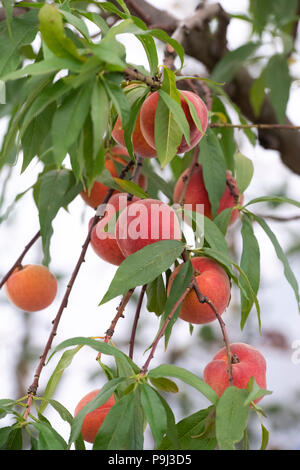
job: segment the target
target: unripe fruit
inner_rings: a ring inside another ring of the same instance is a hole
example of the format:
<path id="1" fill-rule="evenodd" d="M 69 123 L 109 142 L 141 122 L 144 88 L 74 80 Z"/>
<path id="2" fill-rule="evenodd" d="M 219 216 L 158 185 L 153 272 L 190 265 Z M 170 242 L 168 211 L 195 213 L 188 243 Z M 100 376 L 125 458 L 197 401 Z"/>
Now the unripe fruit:
<path id="1" fill-rule="evenodd" d="M 233 385 L 244 390 L 252 376 L 260 388 L 266 389 L 266 361 L 262 354 L 254 347 L 244 343 L 234 343 L 230 345 L 230 351 L 234 356 L 234 360 L 232 366 Z M 220 397 L 229 386 L 228 365 L 226 350 L 224 347 L 215 355 L 211 362 L 206 365 L 203 375 L 204 380 L 216 393 Z M 258 402 L 262 397 L 254 401 Z"/>
<path id="2" fill-rule="evenodd" d="M 50 272 L 48 268 L 42 265 L 25 265 L 21 268 L 17 268 L 8 279 L 6 283 L 6 291 L 12 303 L 22 310 L 30 312 L 38 311 L 47 308 L 53 301 L 57 292 L 57 281 L 55 276 Z"/>
<path id="3" fill-rule="evenodd" d="M 228 275 L 222 267 L 215 261 L 205 257 L 195 257 L 191 259 L 195 274 L 196 281 L 202 294 L 210 300 L 220 315 L 225 311 L 230 299 L 230 283 Z M 193 288 L 184 299 L 181 306 L 180 315 L 181 319 L 193 324 L 205 324 L 216 320 L 216 316 L 212 308 L 206 303 L 200 303 Z M 172 284 L 182 265 L 178 265 L 170 276 L 168 287 L 168 293 L 169 295 Z"/>
<path id="4" fill-rule="evenodd" d="M 111 408 L 115 403 L 113 394 L 104 404 L 92 411 L 86 414 L 82 425 L 81 432 L 83 439 L 87 442 L 93 443 L 100 428 L 103 422 Z M 82 409 L 82 408 L 95 398 L 95 397 L 100 391 L 100 389 L 97 389 L 90 392 L 81 399 L 77 405 L 74 412 L 74 418 Z"/>
<path id="5" fill-rule="evenodd" d="M 137 117 L 136 124 L 134 130 L 132 134 L 132 140 L 133 150 L 136 155 L 143 158 L 147 158 L 156 157 L 156 151 L 153 147 L 149 146 L 147 142 L 144 137 L 140 127 L 140 112 Z M 126 147 L 124 136 L 124 131 L 122 127 L 122 123 L 119 115 L 116 121 L 112 132 L 112 136 L 117 143 L 122 146 Z"/>
<path id="6" fill-rule="evenodd" d="M 89 206 L 93 208 L 97 208 L 99 204 L 103 201 L 109 189 L 109 187 L 98 181 L 95 181 L 90 191 L 86 189 L 80 193 L 82 198 Z M 121 156 L 129 156 L 127 149 L 123 147 L 117 145 L 113 147 L 108 155 L 106 155 L 105 162 L 105 167 L 110 173 L 114 177 L 118 177 L 117 169 L 114 162 L 118 162 L 125 166 L 127 163 L 125 159 Z M 140 175 L 138 184 L 145 190 L 147 186 L 147 181 L 145 175 Z M 114 194 L 118 193 L 118 191 L 115 191 Z"/>
<path id="7" fill-rule="evenodd" d="M 124 210 L 128 205 L 140 199 L 134 196 L 129 202 L 127 199 L 127 194 L 123 193 L 117 193 L 112 196 L 107 204 L 105 216 L 95 225 L 91 233 L 91 245 L 96 254 L 101 258 L 111 264 L 120 265 L 125 258 L 117 243 L 115 233 L 115 224 L 120 211 Z M 93 217 L 89 223 L 89 228 L 93 220 Z M 109 227 L 109 222 L 111 222 L 113 226 Z"/>
<path id="8" fill-rule="evenodd" d="M 208 122 L 208 113 L 206 105 L 198 95 L 189 91 L 180 91 L 194 106 L 201 124 L 201 131 L 199 130 L 194 121 L 190 112 L 189 106 L 184 97 L 180 95 L 181 106 L 186 116 L 190 129 L 190 144 L 188 144 L 184 136 L 183 136 L 180 144 L 177 150 L 177 153 L 183 153 L 195 147 L 203 136 L 207 128 Z M 144 102 L 141 108 L 140 115 L 140 124 L 142 133 L 146 141 L 151 147 L 156 148 L 155 143 L 155 116 L 159 95 L 157 91 L 150 95 Z"/>
<path id="9" fill-rule="evenodd" d="M 206 217 L 212 219 L 212 214 L 211 205 L 204 181 L 202 169 L 202 165 L 198 165 L 194 168 L 185 192 L 184 203 L 192 205 L 192 210 L 197 211 L 197 205 L 203 205 L 203 212 Z M 224 193 L 220 201 L 219 207 L 217 212 L 218 214 L 227 208 L 235 207 L 239 202 L 242 203 L 243 199 L 243 195 L 240 195 L 237 186 L 236 181 L 229 171 L 226 172 L 226 185 Z M 173 196 L 174 203 L 179 203 L 184 186 L 184 182 L 189 170 L 187 169 L 182 173 L 175 186 Z M 232 212 L 229 224 L 231 225 L 238 218 L 239 214 L 238 209 L 234 209 Z M 200 212 L 202 208 L 198 207 L 198 212 Z"/>
<path id="10" fill-rule="evenodd" d="M 179 222 L 175 211 L 168 205 L 156 199 L 143 199 L 128 206 L 119 216 L 116 226 L 116 234 L 117 242 L 121 250 L 125 257 L 130 255 L 148 245 L 163 240 L 181 240 L 181 231 Z"/>

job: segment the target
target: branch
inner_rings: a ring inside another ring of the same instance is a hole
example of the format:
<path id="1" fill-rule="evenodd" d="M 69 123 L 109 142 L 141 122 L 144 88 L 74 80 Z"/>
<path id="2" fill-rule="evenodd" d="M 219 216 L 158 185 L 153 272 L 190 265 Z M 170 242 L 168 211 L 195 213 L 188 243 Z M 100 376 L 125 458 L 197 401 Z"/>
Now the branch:
<path id="1" fill-rule="evenodd" d="M 38 231 L 35 235 L 25 247 L 23 251 L 14 264 L 2 279 L 0 283 L 0 290 L 9 278 L 16 268 L 21 267 L 23 259 L 29 250 L 34 244 L 38 239 L 40 236 L 40 231 Z"/>
<path id="2" fill-rule="evenodd" d="M 132 288 L 124 295 L 118 307 L 117 308 L 117 313 L 112 321 L 110 326 L 106 333 L 104 340 L 106 343 L 110 340 L 114 333 L 116 324 L 121 317 L 124 317 L 123 313 L 125 309 L 125 308 L 129 301 L 135 289 L 133 288 Z M 100 352 L 97 357 L 97 360 L 100 356 Z"/>
<path id="3" fill-rule="evenodd" d="M 130 345 L 129 350 L 129 356 L 132 360 L 133 354 L 135 339 L 138 321 L 140 316 L 140 313 L 144 297 L 146 291 L 147 285 L 143 285 L 139 298 L 137 306 L 131 334 L 129 345 Z"/>

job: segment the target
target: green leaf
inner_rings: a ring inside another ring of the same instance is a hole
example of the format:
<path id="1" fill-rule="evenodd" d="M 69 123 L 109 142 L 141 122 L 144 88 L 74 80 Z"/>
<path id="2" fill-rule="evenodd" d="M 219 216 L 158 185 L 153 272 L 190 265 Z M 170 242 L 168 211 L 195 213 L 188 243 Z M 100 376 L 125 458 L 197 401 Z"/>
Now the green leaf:
<path id="1" fill-rule="evenodd" d="M 181 134 L 183 134 L 188 144 L 190 144 L 190 127 L 180 103 L 180 98 L 179 102 L 171 96 L 166 93 L 163 89 L 158 91 L 159 95 L 163 100 L 169 109 L 173 116 L 180 130 Z"/>
<path id="2" fill-rule="evenodd" d="M 285 119 L 286 110 L 290 92 L 291 80 L 288 66 L 286 56 L 279 54 L 274 54 L 270 59 L 265 69 L 265 77 L 266 87 L 269 88 L 270 92 L 269 94 L 270 100 L 274 108 L 277 119 L 279 123 L 283 123 Z"/>
<path id="3" fill-rule="evenodd" d="M 109 412 L 100 429 L 97 435 L 94 443 L 93 450 L 142 450 L 143 446 L 143 417 L 138 390 L 135 391 L 126 395 L 116 402 Z"/>
<path id="4" fill-rule="evenodd" d="M 50 57 L 52 58 L 36 62 L 16 71 L 14 71 L 2 77 L 2 81 L 15 80 L 29 75 L 32 76 L 44 75 L 48 74 L 53 73 L 62 69 L 68 69 L 74 72 L 79 72 L 81 68 L 79 63 L 71 58 Z"/>
<path id="5" fill-rule="evenodd" d="M 58 363 L 49 380 L 47 384 L 44 392 L 43 397 L 46 401 L 42 402 L 39 412 L 43 413 L 47 406 L 47 401 L 52 397 L 61 378 L 66 368 L 71 364 L 74 357 L 77 353 L 82 347 L 82 344 L 73 349 L 65 351 L 62 356 Z"/>
<path id="6" fill-rule="evenodd" d="M 260 113 L 265 97 L 265 90 L 266 86 L 265 82 L 264 71 L 263 71 L 258 78 L 255 79 L 252 84 L 250 90 L 249 99 L 250 97 L 250 102 L 252 106 L 255 116 L 258 117 Z"/>
<path id="7" fill-rule="evenodd" d="M 18 18 L 13 18 L 10 24 L 12 41 L 6 27 L 0 31 L 1 54 L 0 57 L 0 77 L 13 71 L 18 67 L 20 60 L 19 48 L 24 45 L 29 44 L 33 41 L 37 33 L 38 28 L 37 13 L 34 11 L 30 11 Z"/>
<path id="8" fill-rule="evenodd" d="M 6 444 L 8 440 L 10 435 L 13 430 L 12 426 L 8 426 L 0 429 L 0 448 L 1 450 L 6 447 Z"/>
<path id="9" fill-rule="evenodd" d="M 90 45 L 90 48 L 92 51 L 102 62 L 116 66 L 116 70 L 123 71 L 127 66 L 125 59 L 126 54 L 125 47 L 118 41 L 114 38 L 109 38 L 107 34 L 99 43 Z"/>
<path id="10" fill-rule="evenodd" d="M 106 93 L 102 83 L 98 80 L 94 82 L 91 98 L 91 117 L 93 125 L 93 157 L 95 158 L 101 147 L 105 136 L 107 131 L 109 119 L 110 110 L 109 101 Z"/>
<path id="11" fill-rule="evenodd" d="M 262 202 L 266 202 L 282 204 L 290 204 L 300 208 L 300 202 L 293 199 L 281 196 L 262 196 L 264 197 L 259 197 L 251 200 L 246 203 L 242 208 L 243 209 L 250 205 Z"/>
<path id="12" fill-rule="evenodd" d="M 82 56 L 80 56 L 75 45 L 71 39 L 67 37 L 64 28 L 62 15 L 54 4 L 45 4 L 39 11 L 40 30 L 42 35 L 42 40 L 46 43 L 48 47 L 57 57 L 74 58 L 80 61 L 86 61 Z"/>
<path id="13" fill-rule="evenodd" d="M 220 200 L 224 193 L 226 186 L 226 166 L 224 156 L 218 139 L 211 129 L 208 129 L 206 136 L 200 141 L 200 160 L 202 165 L 204 182 L 209 198 L 211 204 L 213 217 L 216 216 L 219 206 Z"/>
<path id="14" fill-rule="evenodd" d="M 116 177 L 114 177 L 114 180 L 122 190 L 122 191 L 133 195 L 139 198 L 149 198 L 148 194 L 137 184 L 133 182 L 128 180 L 124 180 Z"/>
<path id="15" fill-rule="evenodd" d="M 228 387 L 220 398 L 216 406 L 216 437 L 220 450 L 235 450 L 235 444 L 241 440 L 248 421 L 249 406 L 244 405 L 248 392 L 245 390 L 231 386 Z"/>
<path id="16" fill-rule="evenodd" d="M 159 29 L 154 28 L 149 30 L 149 34 L 166 43 L 171 45 L 179 56 L 181 63 L 181 68 L 183 67 L 185 54 L 184 49 L 180 43 L 174 39 L 169 36 L 166 32 L 160 29 Z"/>
<path id="17" fill-rule="evenodd" d="M 204 218 L 204 228 L 205 240 L 207 241 L 211 248 L 224 253 L 224 254 L 228 255 L 228 248 L 226 240 L 223 233 L 221 231 L 216 223 L 205 216 L 203 216 Z"/>
<path id="18" fill-rule="evenodd" d="M 154 130 L 156 151 L 157 151 L 157 156 L 162 168 L 163 168 L 175 157 L 177 150 L 182 138 L 182 134 L 173 114 L 160 95 L 158 101 L 155 114 L 155 126 Z"/>
<path id="19" fill-rule="evenodd" d="M 10 433 L 6 442 L 5 446 L 5 450 L 22 450 L 23 442 L 22 432 L 22 428 L 18 427 L 14 427 Z"/>
<path id="20" fill-rule="evenodd" d="M 147 310 L 150 312 L 154 312 L 158 317 L 162 314 L 164 310 L 167 297 L 166 290 L 163 278 L 161 274 L 159 276 L 149 283 L 148 282 L 146 290 L 147 298 Z"/>
<path id="21" fill-rule="evenodd" d="M 272 394 L 272 392 L 263 388 L 259 387 L 254 378 L 255 377 L 251 377 L 248 382 L 247 389 L 249 391 L 249 395 L 248 396 L 245 400 L 244 405 L 247 406 L 251 404 L 251 402 L 252 402 L 266 395 L 268 395 Z"/>
<path id="22" fill-rule="evenodd" d="M 181 450 L 213 450 L 216 446 L 216 440 L 214 434 L 209 432 L 212 427 L 213 429 L 214 421 L 211 416 L 214 412 L 214 406 L 209 407 L 209 408 L 196 412 L 180 421 L 175 425 L 178 433 L 178 439 Z M 161 450 L 178 450 L 178 447 L 173 447 L 168 438 L 164 438 L 160 447 Z M 208 420 L 210 421 L 207 427 Z"/>
<path id="23" fill-rule="evenodd" d="M 273 245 L 278 258 L 282 262 L 284 270 L 285 277 L 292 288 L 294 292 L 296 299 L 299 312 L 300 310 L 300 302 L 299 287 L 298 282 L 289 264 L 289 262 L 276 236 L 265 221 L 264 219 L 256 215 L 252 214 L 252 215 L 266 233 Z"/>
<path id="24" fill-rule="evenodd" d="M 72 91 L 63 102 L 61 106 L 57 110 L 54 115 L 51 129 L 51 133 L 53 146 L 53 151 L 57 165 L 60 166 L 66 155 L 69 148 L 76 139 L 79 133 L 82 128 L 90 107 L 91 93 L 91 83 L 90 86 L 83 86 L 77 90 Z"/>
<path id="25" fill-rule="evenodd" d="M 160 274 L 170 267 L 173 263 L 181 254 L 184 249 L 184 244 L 176 240 L 163 240 L 146 246 L 126 258 L 118 268 L 108 290 L 101 301 L 100 306 L 119 295 L 123 295 L 129 290 L 137 286 L 147 284 L 152 281 Z"/>
<path id="26" fill-rule="evenodd" d="M 167 418 L 164 406 L 162 404 L 157 392 L 153 388 L 147 384 L 140 384 L 141 396 L 141 404 L 152 433 L 155 443 L 156 447 L 158 447 L 163 437 L 166 432 L 167 426 Z"/>
<path id="27" fill-rule="evenodd" d="M 33 426 L 39 431 L 38 442 L 38 450 L 66 450 L 67 444 L 62 442 L 62 437 L 49 425 L 46 422 L 40 421 L 38 422 L 33 422 Z"/>
<path id="28" fill-rule="evenodd" d="M 150 370 L 148 374 L 149 378 L 154 377 L 164 377 L 164 376 L 177 378 L 190 385 L 199 391 L 214 404 L 219 400 L 215 392 L 202 380 L 194 374 L 187 370 L 183 368 L 173 365 L 164 365 L 164 364 Z"/>
<path id="29" fill-rule="evenodd" d="M 129 122 L 130 118 L 130 105 L 125 95 L 120 86 L 110 80 L 106 79 L 102 81 L 102 82 L 109 97 L 116 108 L 117 112 L 121 119 L 123 128 L 126 128 Z"/>
<path id="30" fill-rule="evenodd" d="M 214 218 L 214 222 L 218 227 L 223 234 L 225 236 L 228 228 L 231 217 L 231 216 L 233 209 L 234 208 L 227 208 L 222 211 Z"/>
<path id="31" fill-rule="evenodd" d="M 148 177 L 147 178 L 148 182 L 148 187 L 147 191 L 150 192 L 151 190 L 156 192 L 160 191 L 172 201 L 173 199 L 173 193 L 171 185 L 161 176 L 157 173 L 150 163 L 146 163 L 143 167 L 143 174 Z M 151 192 L 151 197 L 155 197 Z"/>
<path id="32" fill-rule="evenodd" d="M 254 167 L 252 161 L 240 152 L 239 152 L 234 155 L 235 165 L 235 176 L 239 192 L 242 194 L 248 187 L 252 179 L 254 171 Z"/>
<path id="33" fill-rule="evenodd" d="M 261 424 L 262 436 L 262 438 L 260 450 L 266 450 L 267 446 L 268 446 L 269 438 L 269 432 L 263 424 Z"/>
<path id="34" fill-rule="evenodd" d="M 136 36 L 137 38 L 141 43 L 144 49 L 148 59 L 150 74 L 154 76 L 157 72 L 158 66 L 158 57 L 157 50 L 155 42 L 151 36 L 147 34 L 137 34 Z"/>
<path id="35" fill-rule="evenodd" d="M 260 46 L 260 42 L 249 42 L 233 50 L 228 52 L 217 64 L 213 70 L 210 78 L 214 81 L 219 82 L 230 82 L 239 69 L 243 66 L 246 61 L 256 50 Z"/>
<path id="36" fill-rule="evenodd" d="M 241 267 L 247 276 L 255 294 L 257 294 L 260 283 L 260 250 L 258 242 L 256 238 L 250 221 L 246 217 L 242 217 L 242 228 L 241 232 L 242 236 L 243 244 L 242 254 L 240 264 Z M 253 305 L 253 299 L 246 298 L 242 290 L 241 293 L 241 330 L 243 328 Z M 240 281 L 246 290 L 247 287 L 243 278 L 241 277 Z"/>
<path id="37" fill-rule="evenodd" d="M 49 250 L 50 242 L 53 231 L 52 226 L 52 222 L 60 208 L 65 207 L 77 196 L 82 189 L 82 183 L 76 183 L 73 173 L 69 170 L 64 169 L 62 170 L 52 170 L 45 173 L 40 176 L 38 182 L 39 186 L 37 200 L 37 205 L 39 212 L 39 217 L 41 232 L 42 242 L 44 253 L 44 260 L 45 264 L 48 264 L 50 259 Z"/>
<path id="38" fill-rule="evenodd" d="M 178 393 L 179 390 L 177 384 L 169 379 L 165 377 L 157 377 L 159 378 L 153 377 L 149 377 L 149 379 L 153 386 L 162 391 L 172 393 Z"/>
<path id="39" fill-rule="evenodd" d="M 66 21 L 68 23 L 75 27 L 86 39 L 89 39 L 89 32 L 88 28 L 85 23 L 80 17 L 75 14 L 73 14 L 69 8 L 65 5 L 61 5 L 63 6 L 59 9 L 59 11 L 62 15 Z"/>

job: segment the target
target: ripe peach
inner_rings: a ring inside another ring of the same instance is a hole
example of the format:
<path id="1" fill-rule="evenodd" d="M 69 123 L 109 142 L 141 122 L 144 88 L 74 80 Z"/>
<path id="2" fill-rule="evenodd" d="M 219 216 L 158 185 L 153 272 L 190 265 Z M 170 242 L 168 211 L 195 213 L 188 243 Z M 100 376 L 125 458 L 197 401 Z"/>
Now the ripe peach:
<path id="1" fill-rule="evenodd" d="M 232 364 L 233 385 L 244 390 L 246 388 L 250 378 L 253 377 L 260 388 L 266 389 L 266 361 L 262 354 L 254 347 L 244 343 L 232 343 L 230 348 L 235 360 Z M 226 350 L 224 347 L 215 355 L 211 362 L 206 365 L 203 375 L 204 380 L 216 393 L 220 397 L 229 385 L 229 380 L 227 368 L 228 363 L 227 360 Z M 262 397 L 254 401 L 259 401 Z"/>
<path id="2" fill-rule="evenodd" d="M 135 202 L 127 207 L 119 216 L 116 226 L 116 234 L 117 242 L 123 254 L 126 257 L 146 246 L 161 240 L 181 240 L 181 231 L 179 222 L 175 211 L 168 205 L 156 199 L 144 199 Z"/>
<path id="3" fill-rule="evenodd" d="M 99 221 L 94 227 L 91 233 L 91 245 L 96 254 L 105 261 L 115 265 L 120 265 L 125 258 L 118 245 L 116 239 L 114 227 L 108 227 L 107 232 L 105 229 L 108 223 L 114 219 L 115 223 L 118 216 L 118 213 L 128 205 L 140 199 L 134 197 L 129 202 L 127 199 L 127 194 L 123 193 L 117 193 L 111 197 L 106 207 L 106 213 L 102 220 Z M 92 218 L 89 223 L 89 228 L 93 220 Z"/>
<path id="4" fill-rule="evenodd" d="M 195 147 L 203 136 L 206 130 L 208 123 L 208 112 L 205 104 L 201 98 L 195 93 L 188 91 L 182 91 L 182 93 L 195 107 L 199 119 L 201 123 L 202 131 L 198 129 L 191 115 L 188 104 L 182 95 L 180 96 L 181 106 L 185 114 L 190 127 L 190 144 L 188 144 L 184 136 L 183 136 L 180 144 L 177 150 L 177 153 L 183 153 Z M 146 140 L 151 147 L 155 148 L 155 134 L 154 130 L 156 109 L 159 97 L 158 91 L 156 91 L 150 95 L 144 102 L 141 108 L 140 115 L 140 122 L 141 130 Z"/>
<path id="5" fill-rule="evenodd" d="M 104 404 L 92 411 L 86 414 L 82 425 L 81 432 L 83 439 L 88 442 L 93 443 L 100 428 L 103 422 L 111 408 L 115 403 L 113 394 Z M 95 397 L 100 391 L 100 389 L 97 389 L 90 392 L 81 399 L 77 405 L 74 412 L 74 417 L 80 412 L 82 408 L 95 398 Z"/>
<path id="6" fill-rule="evenodd" d="M 24 265 L 24 266 L 15 270 L 6 282 L 6 291 L 13 304 L 25 311 L 32 312 L 41 310 L 49 306 L 53 301 L 57 292 L 57 281 L 55 276 L 50 272 L 48 268 L 42 265 Z"/>
<path id="7" fill-rule="evenodd" d="M 212 213 L 208 193 L 205 186 L 202 169 L 202 165 L 197 165 L 194 169 L 190 178 L 186 191 L 184 199 L 184 204 L 191 204 L 193 208 L 192 210 L 196 211 L 196 205 L 203 204 L 204 215 L 212 220 Z M 225 190 L 220 202 L 219 207 L 217 212 L 218 214 L 224 210 L 224 209 L 233 207 L 237 205 L 239 198 L 241 203 L 244 196 L 239 194 L 235 178 L 234 178 L 228 170 L 225 177 L 227 181 Z M 179 203 L 184 186 L 184 182 L 189 170 L 187 169 L 182 173 L 175 186 L 173 196 L 174 203 Z M 239 214 L 238 209 L 234 209 L 232 212 L 229 224 L 231 225 L 238 218 Z M 201 208 L 200 207 L 198 211 L 199 213 Z"/>
<path id="8" fill-rule="evenodd" d="M 132 141 L 134 153 L 138 156 L 145 158 L 157 157 L 155 148 L 149 146 L 144 137 L 141 130 L 140 125 L 140 112 L 137 117 L 135 128 L 132 135 Z M 117 143 L 122 146 L 126 147 L 124 136 L 124 131 L 122 127 L 122 124 L 120 116 L 118 116 L 116 121 L 112 132 L 112 136 Z"/>
<path id="9" fill-rule="evenodd" d="M 191 261 L 195 271 L 195 275 L 197 283 L 202 294 L 207 297 L 213 304 L 219 314 L 223 313 L 228 305 L 230 298 L 230 283 L 229 278 L 224 269 L 215 261 L 205 257 L 193 257 Z M 216 315 L 210 306 L 206 303 L 200 303 L 194 290 L 191 290 L 182 303 L 180 313 L 180 318 L 190 323 L 197 324 L 204 324 L 216 320 Z M 168 294 L 169 294 L 172 284 L 182 265 L 178 265 L 170 276 L 168 287 Z"/>
<path id="10" fill-rule="evenodd" d="M 87 204 L 93 208 L 97 208 L 99 204 L 103 201 L 109 188 L 106 185 L 96 180 L 92 187 L 90 192 L 86 189 L 80 193 L 82 198 Z M 113 177 L 117 177 L 118 176 L 116 168 L 114 162 L 118 162 L 122 164 L 122 165 L 126 165 L 126 160 L 121 156 L 129 156 L 127 149 L 121 146 L 117 145 L 113 147 L 108 155 L 106 155 L 105 162 L 105 168 L 110 172 Z M 145 175 L 140 175 L 139 180 L 139 185 L 145 190 L 147 186 L 147 181 Z M 114 194 L 119 192 L 115 191 Z"/>

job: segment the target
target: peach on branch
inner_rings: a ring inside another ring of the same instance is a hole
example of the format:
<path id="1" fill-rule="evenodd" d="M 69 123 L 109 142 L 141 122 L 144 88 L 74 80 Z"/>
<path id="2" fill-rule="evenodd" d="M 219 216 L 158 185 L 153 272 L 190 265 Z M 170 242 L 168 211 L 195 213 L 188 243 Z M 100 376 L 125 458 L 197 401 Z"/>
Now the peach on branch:
<path id="1" fill-rule="evenodd" d="M 38 311 L 44 309 L 50 305 L 56 296 L 57 290 L 57 279 L 49 270 L 46 266 L 29 264 L 16 269 L 9 278 L 6 283 L 6 291 L 12 303 L 22 310 L 30 312 Z"/>
<path id="2" fill-rule="evenodd" d="M 185 191 L 184 198 L 184 203 L 192 205 L 192 210 L 199 212 L 201 210 L 206 217 L 212 219 L 212 211 L 207 190 L 206 189 L 203 175 L 202 166 L 198 164 L 194 167 Z M 229 171 L 226 172 L 226 187 L 222 197 L 221 196 L 219 207 L 217 212 L 218 214 L 227 208 L 234 208 L 239 202 L 241 203 L 243 199 L 243 195 L 240 195 L 237 186 L 236 181 Z M 182 173 L 175 186 L 173 196 L 174 203 L 180 203 L 187 175 L 188 176 L 189 168 Z M 229 224 L 232 225 L 239 215 L 238 209 L 233 209 Z"/>
<path id="3" fill-rule="evenodd" d="M 177 153 L 184 153 L 196 146 L 205 133 L 208 123 L 208 113 L 207 108 L 204 102 L 197 94 L 190 91 L 180 91 L 184 96 L 180 95 L 181 105 L 188 122 L 190 130 L 190 144 L 188 144 L 184 136 L 183 136 L 180 144 L 177 150 Z M 159 97 L 159 93 L 155 91 L 145 100 L 141 108 L 140 115 L 140 124 L 142 133 L 146 141 L 151 147 L 155 148 L 155 115 Z M 196 125 L 193 118 L 188 104 L 186 99 L 190 101 L 194 106 L 201 125 L 201 131 Z"/>
<path id="4" fill-rule="evenodd" d="M 156 199 L 141 199 L 128 206 L 120 215 L 117 221 L 116 228 L 116 234 L 117 242 L 121 250 L 125 257 L 130 255 L 148 245 L 163 240 L 181 240 L 181 230 L 178 218 L 175 211 L 168 205 Z"/>
<path id="5" fill-rule="evenodd" d="M 112 406 L 115 404 L 115 400 L 113 394 L 104 404 L 90 412 L 86 414 L 82 425 L 81 432 L 83 439 L 87 442 L 93 443 L 99 430 Z M 93 400 L 100 391 L 100 389 L 97 389 L 90 392 L 81 399 L 78 403 L 75 409 L 74 413 L 74 417 L 81 411 L 83 407 Z"/>
<path id="6" fill-rule="evenodd" d="M 140 199 L 134 197 L 130 200 L 127 199 L 127 193 L 115 193 L 110 199 L 105 208 L 105 215 L 93 228 L 91 234 L 91 245 L 95 253 L 101 258 L 111 264 L 120 265 L 125 258 L 118 245 L 115 234 L 115 225 L 120 212 L 126 208 L 130 204 Z M 89 223 L 89 228 L 93 220 L 93 217 Z"/>
<path id="7" fill-rule="evenodd" d="M 228 275 L 222 267 L 215 261 L 206 257 L 194 257 L 191 260 L 195 273 L 196 282 L 202 294 L 208 298 L 214 306 L 218 314 L 222 314 L 228 305 L 230 298 L 230 283 Z M 205 324 L 217 320 L 214 311 L 208 303 L 200 303 L 195 291 L 192 289 L 183 300 L 180 311 L 180 318 L 192 324 Z M 172 284 L 182 265 L 178 265 L 170 276 L 168 287 L 168 293 L 169 295 Z"/>
<path id="8" fill-rule="evenodd" d="M 243 343 L 234 343 L 230 345 L 230 350 L 233 356 L 232 365 L 232 369 L 233 385 L 242 389 L 246 389 L 250 378 L 253 377 L 259 387 L 266 389 L 266 362 L 264 356 L 257 349 L 250 345 Z M 204 380 L 216 393 L 220 397 L 229 386 L 228 363 L 226 351 L 226 348 L 223 348 L 215 355 L 211 362 L 206 365 L 203 375 Z M 262 397 L 254 401 L 259 401 Z"/>

